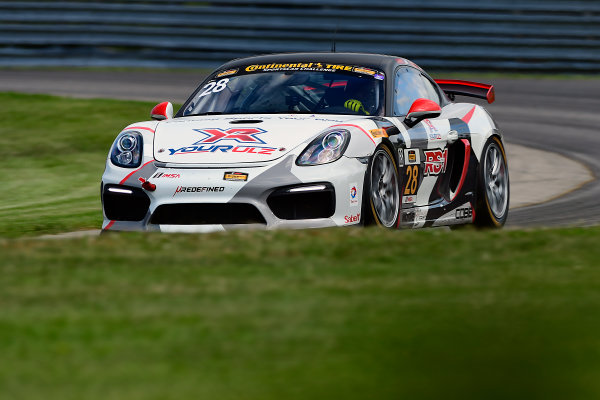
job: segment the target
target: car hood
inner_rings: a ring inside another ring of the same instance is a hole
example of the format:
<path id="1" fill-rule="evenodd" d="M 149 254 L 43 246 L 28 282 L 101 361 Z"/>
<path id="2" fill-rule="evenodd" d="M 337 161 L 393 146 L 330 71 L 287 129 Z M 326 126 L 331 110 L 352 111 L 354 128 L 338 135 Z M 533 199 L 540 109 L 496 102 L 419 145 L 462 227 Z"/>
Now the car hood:
<path id="1" fill-rule="evenodd" d="M 154 146 L 154 156 L 157 161 L 182 164 L 229 164 L 263 162 L 271 161 L 280 158 L 328 127 L 346 122 L 352 119 L 357 119 L 357 116 L 337 115 L 278 114 L 274 115 L 219 115 L 176 118 L 159 123 L 155 131 Z"/>

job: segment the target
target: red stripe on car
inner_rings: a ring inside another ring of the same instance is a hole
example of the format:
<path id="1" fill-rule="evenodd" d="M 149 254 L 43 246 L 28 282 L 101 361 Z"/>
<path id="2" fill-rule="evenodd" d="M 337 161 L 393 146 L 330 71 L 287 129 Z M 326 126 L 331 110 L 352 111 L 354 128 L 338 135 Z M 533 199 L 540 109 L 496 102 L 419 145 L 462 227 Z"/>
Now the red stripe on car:
<path id="1" fill-rule="evenodd" d="M 356 128 L 360 130 L 375 144 L 377 143 L 375 141 L 370 134 L 361 127 L 357 125 L 349 124 L 340 124 L 338 125 L 331 126 L 333 127 L 348 126 Z"/>
<path id="2" fill-rule="evenodd" d="M 474 106 L 462 119 L 464 122 L 468 124 L 473 115 L 475 111 L 476 107 Z"/>
<path id="3" fill-rule="evenodd" d="M 153 160 L 152 160 L 142 165 L 142 166 L 128 174 L 119 184 L 123 184 L 134 174 L 139 171 L 147 165 L 155 161 Z"/>
<path id="4" fill-rule="evenodd" d="M 461 139 L 465 147 L 465 154 L 463 168 L 458 186 L 456 191 L 454 195 L 451 200 L 452 202 L 460 192 L 465 181 L 468 170 L 470 158 L 471 145 L 467 139 Z"/>
<path id="5" fill-rule="evenodd" d="M 122 132 L 123 132 L 136 129 L 141 130 L 145 130 L 149 131 L 153 133 L 155 132 L 155 130 L 150 128 L 144 127 L 132 126 L 134 127 L 129 127 L 125 128 Z"/>

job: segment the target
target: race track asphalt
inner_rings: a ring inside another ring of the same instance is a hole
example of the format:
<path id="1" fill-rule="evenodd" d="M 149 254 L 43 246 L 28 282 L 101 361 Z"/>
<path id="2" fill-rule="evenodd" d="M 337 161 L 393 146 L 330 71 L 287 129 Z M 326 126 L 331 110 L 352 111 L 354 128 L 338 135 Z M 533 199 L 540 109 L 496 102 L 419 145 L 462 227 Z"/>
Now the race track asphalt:
<path id="1" fill-rule="evenodd" d="M 512 182 L 511 208 L 507 226 L 597 225 L 600 221 L 600 185 L 596 177 L 600 176 L 600 79 L 585 79 L 491 78 L 484 81 L 495 85 L 497 102 L 487 106 L 498 123 L 506 141 Z M 91 97 L 183 102 L 203 78 L 204 72 L 182 71 L 134 71 L 6 69 L 0 71 L 0 91 L 13 91 L 29 93 L 45 93 L 78 97 Z M 461 79 L 470 80 L 466 73 Z"/>

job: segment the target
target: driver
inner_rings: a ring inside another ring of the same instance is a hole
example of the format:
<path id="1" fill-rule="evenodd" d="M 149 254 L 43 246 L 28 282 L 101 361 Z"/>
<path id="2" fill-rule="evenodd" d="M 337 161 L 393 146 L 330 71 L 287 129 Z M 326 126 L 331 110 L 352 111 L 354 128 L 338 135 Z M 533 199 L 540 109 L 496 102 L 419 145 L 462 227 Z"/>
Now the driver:
<path id="1" fill-rule="evenodd" d="M 358 114 L 369 115 L 376 110 L 374 110 L 377 103 L 374 91 L 375 85 L 372 84 L 372 81 L 365 79 L 357 78 L 349 81 L 347 86 L 345 95 L 348 99 L 344 103 L 344 107 Z"/>

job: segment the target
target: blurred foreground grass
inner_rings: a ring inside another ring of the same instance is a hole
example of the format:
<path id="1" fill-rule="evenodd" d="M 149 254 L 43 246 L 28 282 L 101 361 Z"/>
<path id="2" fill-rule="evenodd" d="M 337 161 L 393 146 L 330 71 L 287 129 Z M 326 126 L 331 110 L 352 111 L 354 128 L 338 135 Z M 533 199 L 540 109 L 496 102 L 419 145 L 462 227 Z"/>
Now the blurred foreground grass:
<path id="1" fill-rule="evenodd" d="M 404 232 L 375 229 L 333 229 L 287 232 L 233 232 L 201 235 L 117 234 L 80 239 L 50 240 L 14 237 L 100 227 L 99 183 L 108 149 L 118 130 L 129 123 L 145 119 L 153 104 L 127 101 L 89 100 L 3 93 L 0 138 L 4 153 L 0 188 L 0 397 L 13 399 L 421 399 L 583 399 L 600 397 L 600 228 L 486 232 L 432 230 Z"/>
<path id="2" fill-rule="evenodd" d="M 600 228 L 492 232 L 429 230 L 414 232 L 340 228 L 319 230 L 262 232 L 244 231 L 198 235 L 180 235 L 116 233 L 92 238 L 61 240 L 13 239 L 0 241 L 0 391 L 6 398 L 33 399 L 342 399 L 583 399 L 600 397 L 600 246 Z"/>

